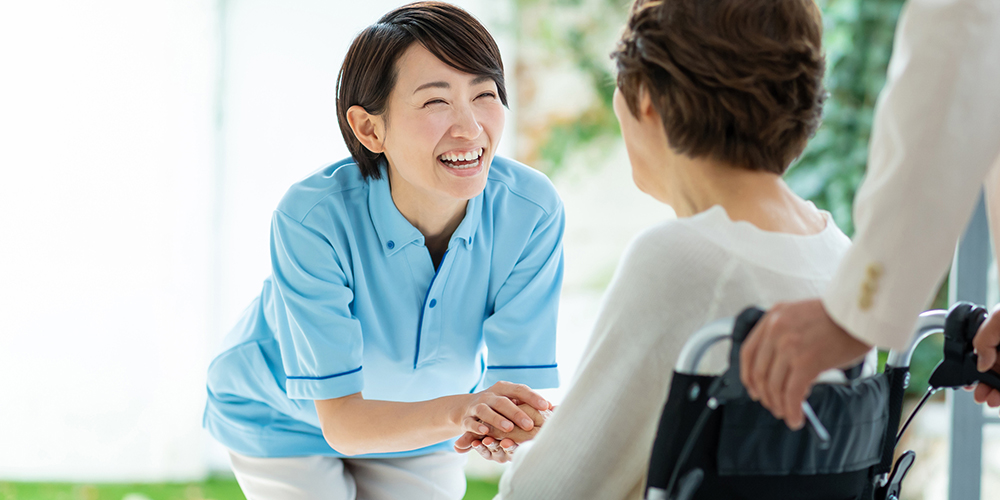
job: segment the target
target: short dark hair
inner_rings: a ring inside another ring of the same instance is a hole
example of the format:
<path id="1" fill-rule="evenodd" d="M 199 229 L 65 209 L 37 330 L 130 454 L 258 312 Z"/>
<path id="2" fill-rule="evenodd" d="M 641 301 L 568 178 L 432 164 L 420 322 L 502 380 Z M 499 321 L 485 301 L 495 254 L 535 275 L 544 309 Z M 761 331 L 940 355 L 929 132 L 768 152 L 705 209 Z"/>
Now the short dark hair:
<path id="1" fill-rule="evenodd" d="M 825 60 L 822 50 L 822 18 L 814 0 L 636 0 L 624 32 L 612 56 L 617 66 L 617 84 L 633 115 L 638 116 L 639 88 L 647 90 L 664 126 L 671 148 L 690 157 L 709 157 L 740 167 L 783 174 L 818 128 L 826 95 L 823 83 Z"/>
<path id="2" fill-rule="evenodd" d="M 491 78 L 496 84 L 501 102 L 507 105 L 503 66 L 498 46 L 492 36 L 478 20 L 463 9 L 444 2 L 427 1 L 412 3 L 398 8 L 386 14 L 376 23 L 362 30 L 350 46 L 338 76 L 336 110 L 341 131 L 347 146 L 365 178 L 381 179 L 384 154 L 374 153 L 363 146 L 354 134 L 347 120 L 347 109 L 357 104 L 373 115 L 381 115 L 387 111 L 389 97 L 395 84 L 398 71 L 396 64 L 399 58 L 412 43 L 419 43 L 443 62 L 462 72 Z"/>

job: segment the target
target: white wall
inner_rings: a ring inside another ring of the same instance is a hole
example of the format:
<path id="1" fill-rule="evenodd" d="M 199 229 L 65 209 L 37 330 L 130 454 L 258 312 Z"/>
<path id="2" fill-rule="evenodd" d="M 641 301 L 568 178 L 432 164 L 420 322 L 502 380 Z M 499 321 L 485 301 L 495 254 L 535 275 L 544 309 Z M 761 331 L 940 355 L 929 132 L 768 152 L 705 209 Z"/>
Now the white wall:
<path id="1" fill-rule="evenodd" d="M 0 429 L 0 479 L 150 479 L 195 477 L 204 473 L 198 422 L 210 314 L 208 309 L 211 193 L 213 178 L 212 88 L 215 57 L 215 9 L 208 0 L 4 2 L 0 10 L 0 236 Z"/>

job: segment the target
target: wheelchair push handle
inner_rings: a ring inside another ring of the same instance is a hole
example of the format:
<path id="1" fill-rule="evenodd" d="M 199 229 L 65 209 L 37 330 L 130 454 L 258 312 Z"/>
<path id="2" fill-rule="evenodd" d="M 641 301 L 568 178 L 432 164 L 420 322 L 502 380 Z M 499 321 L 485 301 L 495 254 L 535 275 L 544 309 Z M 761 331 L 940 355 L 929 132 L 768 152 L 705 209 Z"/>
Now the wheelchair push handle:
<path id="1" fill-rule="evenodd" d="M 944 336 L 944 358 L 935 369 L 930 378 L 929 385 L 935 388 L 954 388 L 968 386 L 977 383 L 983 383 L 1000 391 L 1000 374 L 992 370 L 980 373 L 977 368 L 978 357 L 975 353 L 972 342 L 988 315 L 986 308 L 967 302 L 958 302 L 950 310 L 945 321 Z"/>

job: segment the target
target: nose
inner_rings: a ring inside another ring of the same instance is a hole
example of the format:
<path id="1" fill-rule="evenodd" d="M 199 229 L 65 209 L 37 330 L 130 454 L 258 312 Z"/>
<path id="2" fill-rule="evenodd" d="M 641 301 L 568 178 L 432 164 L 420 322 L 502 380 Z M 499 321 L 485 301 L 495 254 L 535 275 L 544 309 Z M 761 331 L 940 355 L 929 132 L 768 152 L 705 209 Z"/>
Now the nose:
<path id="1" fill-rule="evenodd" d="M 451 129 L 451 136 L 462 139 L 476 139 L 483 132 L 483 128 L 480 123 L 472 106 L 467 105 L 463 106 L 459 106 L 455 108 L 455 119 Z"/>

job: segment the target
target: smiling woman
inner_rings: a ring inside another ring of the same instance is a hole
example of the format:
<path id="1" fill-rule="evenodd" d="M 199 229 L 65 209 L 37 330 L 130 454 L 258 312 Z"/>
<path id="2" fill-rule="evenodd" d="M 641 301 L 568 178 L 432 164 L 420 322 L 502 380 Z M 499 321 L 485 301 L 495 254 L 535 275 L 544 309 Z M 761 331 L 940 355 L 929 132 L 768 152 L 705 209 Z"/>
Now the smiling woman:
<path id="1" fill-rule="evenodd" d="M 347 54 L 338 79 L 338 120 L 352 157 L 330 165 L 292 186 L 272 215 L 271 274 L 209 368 L 205 427 L 230 450 L 233 469 L 247 498 L 461 498 L 466 486 L 460 459 L 450 441 L 462 433 L 479 436 L 522 429 L 529 438 L 538 428 L 519 403 L 544 411 L 551 405 L 531 389 L 556 386 L 555 325 L 562 270 L 563 207 L 548 178 L 523 165 L 494 155 L 503 129 L 506 98 L 501 57 L 490 34 L 468 12 L 441 2 L 420 2 L 396 9 L 359 34 Z"/>

